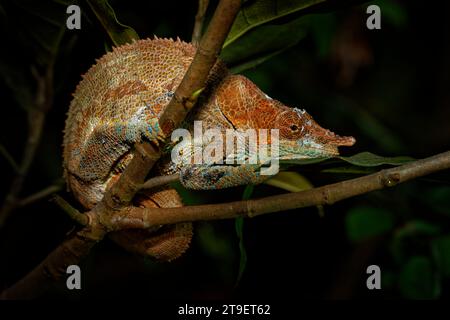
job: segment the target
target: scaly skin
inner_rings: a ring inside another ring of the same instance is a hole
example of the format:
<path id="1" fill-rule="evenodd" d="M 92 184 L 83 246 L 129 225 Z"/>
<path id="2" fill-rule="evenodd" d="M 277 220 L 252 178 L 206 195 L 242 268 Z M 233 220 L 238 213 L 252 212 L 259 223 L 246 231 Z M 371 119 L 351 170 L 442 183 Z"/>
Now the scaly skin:
<path id="1" fill-rule="evenodd" d="M 227 75 L 217 86 L 207 100 L 200 105 L 193 120 L 202 120 L 205 125 L 204 129 L 213 128 L 220 128 L 224 133 L 226 129 L 235 129 L 238 133 L 250 129 L 279 129 L 279 159 L 305 159 L 323 157 L 332 157 L 338 155 L 338 146 L 352 146 L 356 140 L 352 137 L 341 137 L 330 131 L 319 126 L 306 111 L 288 107 L 266 95 L 258 87 L 245 77 L 238 75 Z M 199 165 L 189 165 L 176 168 L 181 171 L 181 181 L 184 186 L 190 189 L 219 189 L 248 184 L 258 184 L 270 177 L 259 175 L 261 164 L 244 164 L 240 166 L 201 164 Z M 192 124 L 188 129 L 193 132 Z M 225 157 L 230 156 L 224 150 Z"/>
<path id="2" fill-rule="evenodd" d="M 64 171 L 68 187 L 85 208 L 91 208 L 100 201 L 106 189 L 118 178 L 131 157 L 130 150 L 133 144 L 144 139 L 156 142 L 160 137 L 158 119 L 183 77 L 195 53 L 195 47 L 178 40 L 156 39 L 142 40 L 115 49 L 101 58 L 84 76 L 77 88 L 69 109 L 64 138 Z M 245 77 L 229 74 L 220 60 L 210 73 L 210 78 L 194 110 L 188 118 L 186 127 L 192 131 L 193 120 L 203 120 L 204 129 L 210 128 L 243 130 L 250 129 L 280 129 L 280 158 L 285 159 L 333 156 L 338 154 L 337 146 L 350 146 L 356 141 L 351 137 L 340 137 L 320 127 L 305 111 L 290 108 L 267 96 Z M 259 175 L 259 165 L 228 166 L 224 165 L 174 165 L 167 157 L 160 161 L 159 174 L 180 172 L 181 181 L 185 187 L 195 189 L 218 189 L 251 183 L 259 183 L 269 177 Z M 188 248 L 192 233 L 192 224 L 185 223 L 166 227 L 160 230 L 126 231 L 111 236 L 120 244 L 131 251 L 169 261 L 179 256 Z M 151 191 L 137 200 L 136 205 L 166 207 L 182 205 L 181 200 L 174 190 L 166 189 Z"/>

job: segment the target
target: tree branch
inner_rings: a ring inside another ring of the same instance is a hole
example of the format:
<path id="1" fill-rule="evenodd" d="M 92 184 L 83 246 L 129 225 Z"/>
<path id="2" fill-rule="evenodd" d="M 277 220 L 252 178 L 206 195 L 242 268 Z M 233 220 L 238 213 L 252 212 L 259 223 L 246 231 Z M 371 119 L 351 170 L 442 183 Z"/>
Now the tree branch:
<path id="1" fill-rule="evenodd" d="M 329 185 L 306 191 L 275 196 L 254 200 L 239 201 L 215 205 L 193 206 L 178 208 L 137 208 L 128 206 L 135 194 L 142 186 L 146 175 L 160 157 L 160 148 L 149 143 L 143 143 L 135 146 L 133 158 L 117 182 L 106 193 L 102 201 L 93 209 L 87 213 L 89 225 L 74 234 L 48 255 L 46 259 L 25 277 L 10 288 L 2 292 L 0 299 L 30 298 L 37 297 L 56 281 L 64 277 L 68 265 L 78 264 L 94 245 L 110 231 L 131 228 L 146 228 L 153 225 L 170 224 L 185 221 L 224 219 L 242 216 L 252 217 L 267 213 L 322 204 L 331 204 L 350 197 L 395 185 L 436 171 L 450 169 L 450 151 L 428 158 L 366 176 Z M 203 87 L 211 68 L 214 64 L 224 40 L 239 9 L 240 0 L 221 0 L 205 35 L 202 40 L 192 63 L 176 92 L 174 97 L 165 110 L 160 120 L 161 129 L 166 137 L 179 125 L 195 102 L 192 98 L 194 93 Z"/>
<path id="2" fill-rule="evenodd" d="M 62 190 L 63 186 L 63 183 L 59 183 L 55 184 L 54 184 L 47 187 L 39 191 L 20 200 L 17 205 L 19 207 L 23 207 L 42 199 L 47 197 L 57 192 Z"/>
<path id="3" fill-rule="evenodd" d="M 117 213 L 110 222 L 117 230 L 135 228 L 148 228 L 155 225 L 160 225 L 191 221 L 225 219 L 234 218 L 242 216 L 253 217 L 264 214 L 318 205 L 329 205 L 348 198 L 389 187 L 438 171 L 450 169 L 450 151 L 442 153 L 425 159 L 415 161 L 398 167 L 382 170 L 373 174 L 324 186 L 304 191 L 267 197 L 261 199 L 230 202 L 221 204 L 191 206 L 176 208 L 140 208 L 132 207 Z"/>
<path id="4" fill-rule="evenodd" d="M 158 160 L 160 156 L 160 152 L 152 143 L 144 142 L 135 145 L 133 153 L 133 158 L 127 166 L 117 182 L 108 190 L 106 192 L 101 202 L 99 203 L 100 207 L 104 206 L 104 210 L 116 210 L 126 206 L 130 203 L 145 180 L 145 177 L 153 166 Z"/>
<path id="5" fill-rule="evenodd" d="M 66 201 L 61 197 L 57 195 L 55 195 L 52 199 L 52 201 L 58 205 L 63 211 L 67 213 L 70 218 L 75 221 L 79 224 L 83 226 L 86 226 L 90 224 L 89 215 L 80 213 L 79 211 L 74 208 Z"/>
<path id="6" fill-rule="evenodd" d="M 15 173 L 17 173 L 20 171 L 19 166 L 11 155 L 4 146 L 0 144 L 0 153 L 6 160 L 11 166 L 14 170 Z"/>
<path id="7" fill-rule="evenodd" d="M 65 275 L 68 266 L 79 264 L 82 259 L 87 255 L 95 244 L 102 240 L 106 233 L 106 230 L 97 224 L 93 223 L 72 235 L 61 244 L 52 252 L 34 269 L 22 279 L 8 289 L 4 290 L 0 295 L 0 300 L 30 299 L 38 297 L 51 287 Z M 93 218 L 91 221 L 95 221 Z"/>
<path id="8" fill-rule="evenodd" d="M 33 161 L 38 146 L 41 138 L 47 112 L 51 107 L 53 103 L 53 61 L 48 65 L 44 75 L 40 75 L 36 69 L 32 67 L 32 73 L 36 81 L 37 87 L 34 104 L 28 111 L 28 136 L 24 148 L 22 160 L 11 185 L 9 192 L 6 196 L 3 205 L 0 210 L 0 229 L 4 226 L 5 222 L 13 210 L 18 206 L 19 200 L 19 195 L 22 190 L 23 184 Z"/>
<path id="9" fill-rule="evenodd" d="M 198 46 L 199 43 L 201 38 L 204 20 L 206 12 L 209 2 L 209 0 L 198 0 L 198 9 L 197 13 L 195 17 L 195 21 L 193 31 L 192 37 L 192 41 L 191 41 L 193 45 Z"/>
<path id="10" fill-rule="evenodd" d="M 225 40 L 236 16 L 240 8 L 241 0 L 221 0 L 218 5 L 206 32 L 203 36 L 193 60 L 190 66 L 171 100 L 160 117 L 159 123 L 164 135 L 167 137 L 173 130 L 179 126 L 195 103 L 192 99 L 193 94 L 204 87 L 210 71 L 216 62 L 218 56 Z"/>
<path id="11" fill-rule="evenodd" d="M 191 64 L 169 103 L 161 115 L 159 122 L 163 136 L 167 137 L 175 128 L 179 127 L 182 122 L 195 103 L 193 100 L 194 93 L 203 88 L 207 80 L 210 69 L 214 66 L 227 35 L 240 8 L 241 0 L 221 0 L 218 5 L 206 32 L 202 39 Z M 100 203 L 110 209 L 117 209 L 126 205 L 131 201 L 142 183 L 145 177 L 161 156 L 161 150 L 148 142 L 144 142 L 136 146 L 132 161 L 129 164 L 117 183 L 104 195 L 104 201 Z"/>
<path id="12" fill-rule="evenodd" d="M 118 180 L 111 188 L 107 190 L 102 200 L 90 211 L 86 213 L 89 217 L 89 225 L 58 247 L 39 265 L 21 280 L 10 288 L 3 291 L 0 298 L 5 299 L 30 298 L 39 296 L 50 283 L 59 279 L 64 275 L 68 265 L 78 263 L 90 250 L 94 244 L 102 239 L 106 233 L 114 229 L 110 222 L 115 213 L 125 210 L 143 183 L 146 176 L 160 157 L 161 151 L 158 147 L 148 142 L 144 142 L 136 145 L 133 151 L 133 157 Z M 162 114 L 159 122 L 164 136 L 169 136 L 172 130 L 179 126 L 195 102 L 194 93 L 204 87 L 210 71 L 217 59 L 226 37 L 239 10 L 241 2 L 240 0 L 220 0 L 212 19 L 189 68 L 171 101 Z M 64 255 L 67 251 L 71 254 Z"/>
<path id="13" fill-rule="evenodd" d="M 100 221 L 94 210 L 87 213 L 91 219 L 90 225 L 76 234 L 75 238 L 71 237 L 53 252 L 37 267 L 33 271 L 11 288 L 4 291 L 0 298 L 5 299 L 33 297 L 42 292 L 42 287 L 49 287 L 48 281 L 54 281 L 60 279 L 69 264 L 76 264 L 92 247 L 96 242 L 100 241 L 109 230 L 117 230 L 135 228 L 148 228 L 155 225 L 159 225 L 190 221 L 225 219 L 242 216 L 253 217 L 263 214 L 310 206 L 330 204 L 355 196 L 393 186 L 437 171 L 450 169 L 450 151 L 442 153 L 425 159 L 415 161 L 398 167 L 383 170 L 370 175 L 340 182 L 305 191 L 274 196 L 253 200 L 239 201 L 221 204 L 182 207 L 178 208 L 144 208 L 128 207 L 115 212 L 108 221 Z"/>

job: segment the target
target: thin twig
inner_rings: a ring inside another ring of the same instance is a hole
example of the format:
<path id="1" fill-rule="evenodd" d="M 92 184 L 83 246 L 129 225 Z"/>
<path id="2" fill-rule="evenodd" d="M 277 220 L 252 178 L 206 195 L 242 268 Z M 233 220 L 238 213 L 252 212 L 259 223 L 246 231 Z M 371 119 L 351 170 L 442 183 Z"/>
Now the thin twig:
<path id="1" fill-rule="evenodd" d="M 151 178 L 141 185 L 140 189 L 150 189 L 158 187 L 169 184 L 170 183 L 179 181 L 179 174 L 177 173 L 175 174 L 162 176 L 158 176 Z"/>
<path id="2" fill-rule="evenodd" d="M 75 221 L 79 224 L 85 226 L 89 224 L 90 220 L 89 216 L 81 213 L 73 207 L 65 200 L 61 197 L 57 195 L 56 195 L 50 200 L 53 202 L 57 204 L 71 219 Z"/>
<path id="3" fill-rule="evenodd" d="M 62 190 L 63 187 L 61 183 L 57 185 L 51 185 L 27 197 L 19 201 L 18 202 L 17 206 L 19 207 L 23 207 L 40 200 L 49 196 L 57 192 Z"/>
<path id="4" fill-rule="evenodd" d="M 3 155 L 3 156 L 11 166 L 14 170 L 16 174 L 17 173 L 20 171 L 19 166 L 16 162 L 12 156 L 6 149 L 3 145 L 0 144 L 0 154 Z"/>
<path id="5" fill-rule="evenodd" d="M 209 0 L 198 0 L 198 8 L 197 13 L 195 17 L 195 21 L 193 30 L 192 39 L 192 44 L 197 47 L 201 39 L 204 20 L 206 12 L 209 2 Z"/>
<path id="6" fill-rule="evenodd" d="M 28 136 L 24 148 L 22 160 L 17 173 L 12 182 L 9 192 L 5 198 L 4 204 L 0 210 L 0 230 L 4 225 L 6 220 L 14 209 L 17 207 L 19 194 L 22 190 L 23 184 L 33 161 L 40 141 L 45 121 L 46 114 L 51 107 L 53 102 L 53 61 L 47 67 L 46 72 L 43 76 L 38 73 L 35 68 L 32 68 L 32 73 L 37 83 L 37 87 L 34 104 L 35 104 L 28 112 Z"/>

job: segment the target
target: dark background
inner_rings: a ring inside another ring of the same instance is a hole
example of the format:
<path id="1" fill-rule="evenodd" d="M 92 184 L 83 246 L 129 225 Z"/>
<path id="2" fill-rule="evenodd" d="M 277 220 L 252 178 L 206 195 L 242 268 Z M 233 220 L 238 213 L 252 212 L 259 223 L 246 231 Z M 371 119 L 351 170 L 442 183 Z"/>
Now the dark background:
<path id="1" fill-rule="evenodd" d="M 171 263 L 159 263 L 126 252 L 107 239 L 97 246 L 82 264 L 82 290 L 68 291 L 63 284 L 47 293 L 44 298 L 78 299 L 119 297 L 194 299 L 250 298 L 256 301 L 290 298 L 444 298 L 449 296 L 449 262 L 436 247 L 437 240 L 447 250 L 449 227 L 450 200 L 449 173 L 443 172 L 393 188 L 346 200 L 325 208 L 325 215 L 320 217 L 316 208 L 299 209 L 245 220 L 244 237 L 248 260 L 241 282 L 235 286 L 239 268 L 239 247 L 233 220 L 195 224 L 195 235 L 191 248 L 183 257 Z M 450 51 L 449 4 L 443 1 L 433 5 L 420 1 L 378 1 L 382 14 L 382 30 L 367 30 L 366 25 L 366 5 L 342 6 L 310 20 L 305 37 L 295 45 L 254 68 L 243 72 L 269 95 L 289 105 L 305 108 L 320 124 L 340 134 L 356 136 L 357 145 L 341 150 L 347 155 L 368 151 L 385 156 L 405 155 L 420 158 L 447 151 L 450 138 Z M 86 4 L 82 1 L 82 30 L 65 31 L 55 66 L 55 102 L 48 114 L 41 142 L 24 186 L 23 196 L 31 194 L 55 182 L 62 176 L 61 157 L 62 131 L 71 96 L 80 78 L 111 43 L 106 33 Z M 29 1 L 1 2 L 2 58 L 0 144 L 16 159 L 21 159 L 23 146 L 27 136 L 27 113 L 17 100 L 35 89 L 29 72 L 31 63 L 42 69 L 44 64 L 36 62 L 34 42 L 25 38 L 35 15 L 25 8 L 40 6 Z M 15 211 L 0 232 L 0 288 L 8 287 L 25 275 L 62 241 L 75 224 L 56 206 L 45 199 Z M 134 28 L 141 37 L 177 37 L 190 41 L 197 1 L 159 2 L 127 0 L 110 2 L 121 22 Z M 393 225 L 382 232 L 354 239 L 348 217 L 351 213 L 369 211 L 388 216 Z M 218 192 L 199 192 L 188 195 L 188 201 L 213 203 L 241 199 L 244 187 Z M 324 173 L 313 166 L 296 169 L 317 186 L 353 177 L 357 175 Z M 382 290 L 369 291 L 366 287 L 366 267 L 371 264 L 380 265 L 382 272 Z M 7 194 L 14 173 L 4 157 L 0 157 L 0 201 Z M 256 187 L 252 198 L 285 192 L 263 184 Z M 7 75 L 17 73 L 22 77 L 21 86 L 8 87 Z M 59 192 L 63 197 L 76 204 L 68 193 Z"/>

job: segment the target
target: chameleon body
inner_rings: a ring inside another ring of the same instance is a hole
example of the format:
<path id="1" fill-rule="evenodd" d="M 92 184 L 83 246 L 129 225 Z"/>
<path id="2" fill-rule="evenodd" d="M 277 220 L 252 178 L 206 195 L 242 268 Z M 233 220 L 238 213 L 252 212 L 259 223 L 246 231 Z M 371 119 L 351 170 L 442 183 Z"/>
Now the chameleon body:
<path id="1" fill-rule="evenodd" d="M 106 189 L 118 178 L 131 157 L 130 150 L 135 143 L 144 139 L 157 142 L 161 136 L 158 120 L 182 79 L 192 60 L 196 50 L 194 46 L 179 40 L 161 39 L 156 38 L 138 41 L 116 48 L 99 59 L 83 77 L 74 94 L 67 117 L 63 144 L 64 172 L 68 187 L 84 207 L 91 208 L 100 201 Z M 188 117 L 185 127 L 192 131 L 193 120 L 202 120 L 204 128 L 231 129 L 241 131 L 248 129 L 279 129 L 279 158 L 305 158 L 328 157 L 338 154 L 338 146 L 352 146 L 355 141 L 353 137 L 341 137 L 319 126 L 306 111 L 288 107 L 264 94 L 256 85 L 243 76 L 230 74 L 222 62 L 218 61 L 212 70 L 208 81 L 195 108 Z M 160 161 L 156 174 L 180 172 L 180 181 L 185 187 L 193 189 L 218 189 L 251 183 L 258 184 L 269 177 L 259 175 L 259 165 L 251 164 L 234 165 L 220 164 L 190 164 L 178 165 L 171 162 L 170 155 Z M 150 230 L 128 230 L 113 234 L 112 238 L 129 250 L 164 260 L 170 260 L 180 255 L 188 248 L 192 233 L 192 224 L 184 223 Z M 174 189 L 162 188 L 139 196 L 135 204 L 141 206 L 166 207 L 182 206 L 181 200 Z"/>

